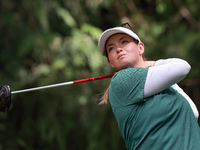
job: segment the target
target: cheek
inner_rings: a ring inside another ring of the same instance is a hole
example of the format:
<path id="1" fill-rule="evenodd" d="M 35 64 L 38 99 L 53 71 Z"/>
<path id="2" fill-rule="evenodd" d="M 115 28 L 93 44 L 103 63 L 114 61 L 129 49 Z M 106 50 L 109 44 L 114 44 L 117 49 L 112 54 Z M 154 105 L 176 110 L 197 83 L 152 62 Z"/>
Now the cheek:
<path id="1" fill-rule="evenodd" d="M 111 60 L 112 59 L 114 59 L 115 55 L 115 53 L 111 51 L 112 52 L 106 53 L 108 54 L 108 58 Z"/>
<path id="2" fill-rule="evenodd" d="M 129 47 L 128 45 L 126 49 L 127 51 L 128 52 L 134 54 L 139 54 L 139 50 L 137 45 L 133 45 L 131 46 L 130 44 Z"/>
<path id="3" fill-rule="evenodd" d="M 116 58 L 115 54 L 111 53 L 109 54 L 108 55 L 109 63 L 113 68 L 115 63 L 116 65 Z"/>
<path id="4" fill-rule="evenodd" d="M 112 68 L 115 68 L 115 64 L 114 66 L 115 62 L 112 56 L 108 55 L 108 59 L 107 60 L 109 64 Z"/>
<path id="5" fill-rule="evenodd" d="M 109 62 L 112 63 L 113 63 L 114 60 L 112 55 L 108 55 Z"/>

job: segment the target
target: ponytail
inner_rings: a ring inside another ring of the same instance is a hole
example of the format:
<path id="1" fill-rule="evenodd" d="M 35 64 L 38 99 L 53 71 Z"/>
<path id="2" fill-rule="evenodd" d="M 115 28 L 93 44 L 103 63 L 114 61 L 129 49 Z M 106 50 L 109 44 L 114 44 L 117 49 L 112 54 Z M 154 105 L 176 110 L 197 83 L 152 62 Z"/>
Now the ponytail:
<path id="1" fill-rule="evenodd" d="M 100 101 L 99 105 L 106 104 L 107 104 L 108 100 L 108 96 L 110 84 L 108 87 L 101 98 L 101 103 Z"/>

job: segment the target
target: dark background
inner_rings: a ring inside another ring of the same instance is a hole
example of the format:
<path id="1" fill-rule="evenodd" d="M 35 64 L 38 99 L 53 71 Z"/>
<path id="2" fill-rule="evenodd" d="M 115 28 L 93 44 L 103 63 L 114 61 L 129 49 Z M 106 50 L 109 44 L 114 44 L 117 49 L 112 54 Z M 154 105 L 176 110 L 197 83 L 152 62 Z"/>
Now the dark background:
<path id="1" fill-rule="evenodd" d="M 1 85 L 9 84 L 12 91 L 75 80 L 114 73 L 114 71 L 107 63 L 106 58 L 102 57 L 98 49 L 97 44 L 98 39 L 102 31 L 108 28 L 113 27 L 125 22 L 130 23 L 145 45 L 145 57 L 151 60 L 155 60 L 176 57 L 184 59 L 188 61 L 192 67 L 191 71 L 185 79 L 179 83 L 179 84 L 192 99 L 200 111 L 200 60 L 200 55 L 199 51 L 200 47 L 200 17 L 199 13 L 200 7 L 200 1 L 190 0 L 97 0 L 2 0 L 0 3 L 0 65 L 1 69 L 0 73 Z M 5 150 L 71 150 L 120 150 L 125 149 L 124 143 L 122 139 L 115 119 L 109 104 L 101 106 L 97 105 L 101 96 L 109 84 L 110 79 L 105 79 L 72 85 L 17 94 L 12 94 L 12 105 L 9 113 L 0 113 L 0 149 Z"/>

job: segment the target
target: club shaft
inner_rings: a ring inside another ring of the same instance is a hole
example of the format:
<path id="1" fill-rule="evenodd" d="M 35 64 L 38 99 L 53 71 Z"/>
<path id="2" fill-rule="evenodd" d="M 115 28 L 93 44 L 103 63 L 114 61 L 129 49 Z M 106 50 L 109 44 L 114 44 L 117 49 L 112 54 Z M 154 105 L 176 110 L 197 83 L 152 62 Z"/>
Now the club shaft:
<path id="1" fill-rule="evenodd" d="M 91 81 L 102 79 L 109 78 L 110 78 L 115 74 L 109 74 L 111 75 L 107 75 L 95 77 L 84 79 L 72 81 L 61 83 L 55 84 L 44 86 L 33 88 L 32 88 L 21 90 L 11 92 L 11 94 L 21 93 L 26 92 L 38 90 L 50 88 L 54 87 L 58 87 L 61 86 L 74 84 L 79 83 Z"/>
<path id="2" fill-rule="evenodd" d="M 44 86 L 33 88 L 32 88 L 21 90 L 11 92 L 11 94 L 21 93 L 26 92 L 38 90 L 50 88 L 55 87 L 67 85 L 73 84 L 73 81 L 69 81 L 69 82 L 62 83 L 50 85 Z"/>

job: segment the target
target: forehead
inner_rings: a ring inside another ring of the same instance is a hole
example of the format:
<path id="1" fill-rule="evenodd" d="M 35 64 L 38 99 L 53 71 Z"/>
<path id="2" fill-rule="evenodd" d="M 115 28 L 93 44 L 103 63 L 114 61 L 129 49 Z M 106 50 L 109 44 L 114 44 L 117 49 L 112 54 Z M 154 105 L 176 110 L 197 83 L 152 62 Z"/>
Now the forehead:
<path id="1" fill-rule="evenodd" d="M 133 38 L 129 36 L 129 35 L 121 33 L 117 33 L 119 34 L 115 34 L 109 37 L 106 43 L 106 47 L 108 44 L 111 44 L 120 40 L 121 39 L 126 38 L 130 38 L 131 39 Z"/>

